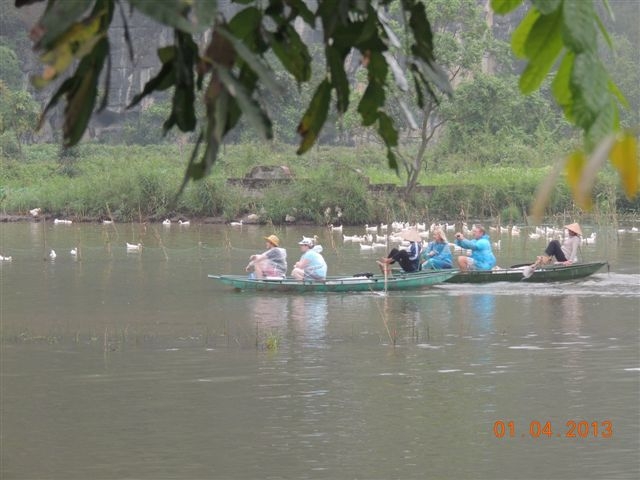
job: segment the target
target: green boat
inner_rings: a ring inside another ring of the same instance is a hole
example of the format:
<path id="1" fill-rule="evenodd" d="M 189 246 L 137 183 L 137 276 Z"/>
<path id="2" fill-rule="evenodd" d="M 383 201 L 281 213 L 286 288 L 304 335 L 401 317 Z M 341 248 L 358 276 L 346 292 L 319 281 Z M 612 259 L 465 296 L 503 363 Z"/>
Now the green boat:
<path id="1" fill-rule="evenodd" d="M 357 292 L 407 290 L 416 290 L 443 282 L 455 275 L 458 270 L 444 270 L 440 271 L 427 271 L 408 274 L 400 272 L 394 272 L 385 278 L 383 275 L 365 274 L 355 276 L 329 277 L 323 281 L 301 281 L 290 278 L 251 279 L 244 275 L 208 275 L 208 277 L 217 280 L 238 290 L 245 291 L 264 291 L 300 293 Z"/>
<path id="2" fill-rule="evenodd" d="M 541 283 L 550 282 L 569 281 L 584 278 L 595 273 L 608 263 L 606 262 L 587 262 L 585 263 L 576 263 L 568 265 L 558 264 L 554 264 L 538 267 L 532 273 L 525 268 L 529 265 L 516 265 L 503 269 L 497 269 L 489 271 L 474 271 L 460 272 L 445 281 L 449 283 L 478 283 L 501 282 L 534 282 Z M 525 275 L 530 273 L 530 277 Z"/>

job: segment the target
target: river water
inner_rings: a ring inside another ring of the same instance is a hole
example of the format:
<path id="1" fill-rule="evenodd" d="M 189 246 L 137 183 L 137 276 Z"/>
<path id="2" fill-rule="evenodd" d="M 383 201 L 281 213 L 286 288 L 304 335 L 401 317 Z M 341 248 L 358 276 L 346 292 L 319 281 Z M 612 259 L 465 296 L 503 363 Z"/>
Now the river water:
<path id="1" fill-rule="evenodd" d="M 640 475 L 640 234 L 584 225 L 585 235 L 597 231 L 597 242 L 580 249 L 585 260 L 606 259 L 610 267 L 583 281 L 546 285 L 529 284 L 441 285 L 409 293 L 292 295 L 237 293 L 207 278 L 208 273 L 241 273 L 249 255 L 264 249 L 262 237 L 274 232 L 266 227 L 127 225 L 62 225 L 26 223 L 1 225 L 0 254 L 13 258 L 0 263 L 1 375 L 0 479 L 488 479 L 578 478 L 637 479 Z M 344 243 L 341 235 L 312 227 L 289 227 L 276 230 L 289 254 L 290 267 L 299 256 L 298 239 L 317 233 L 332 275 L 374 270 L 377 253 L 361 250 L 357 244 Z M 529 260 L 544 249 L 545 240 L 531 240 L 524 229 L 520 237 L 500 235 L 499 263 L 504 266 Z M 127 252 L 125 242 L 144 244 L 142 252 Z M 345 234 L 363 233 L 363 228 L 345 229 Z"/>

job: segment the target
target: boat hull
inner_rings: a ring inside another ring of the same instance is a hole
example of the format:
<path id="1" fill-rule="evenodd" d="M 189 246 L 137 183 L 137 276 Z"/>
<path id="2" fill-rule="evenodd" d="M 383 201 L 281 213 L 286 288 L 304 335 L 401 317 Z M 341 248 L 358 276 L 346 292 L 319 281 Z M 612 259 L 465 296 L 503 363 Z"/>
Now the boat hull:
<path id="1" fill-rule="evenodd" d="M 329 277 L 324 281 L 298 281 L 290 278 L 280 279 L 250 279 L 245 276 L 237 275 L 208 275 L 208 277 L 217 280 L 238 290 L 245 291 L 267 291 L 300 293 L 359 292 L 407 290 L 416 290 L 443 282 L 455 275 L 457 270 L 449 271 L 433 271 L 409 274 L 395 273 L 386 278 L 381 275 L 374 275 L 370 277 Z"/>
<path id="2" fill-rule="evenodd" d="M 522 282 L 543 283 L 550 282 L 569 281 L 584 278 L 595 273 L 608 263 L 604 262 L 588 262 L 568 265 L 557 264 L 540 267 L 529 277 L 525 278 L 523 274 L 523 266 L 514 266 L 506 269 L 502 269 L 487 271 L 475 271 L 461 272 L 446 280 L 447 283 L 479 283 L 502 282 Z"/>

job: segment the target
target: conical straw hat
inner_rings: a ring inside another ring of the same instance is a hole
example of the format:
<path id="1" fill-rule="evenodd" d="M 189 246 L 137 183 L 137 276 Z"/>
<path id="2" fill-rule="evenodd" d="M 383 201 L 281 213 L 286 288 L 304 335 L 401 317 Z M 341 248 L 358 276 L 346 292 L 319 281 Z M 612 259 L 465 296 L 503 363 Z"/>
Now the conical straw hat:
<path id="1" fill-rule="evenodd" d="M 580 225 L 577 223 L 571 223 L 573 224 L 566 225 L 563 227 L 579 235 L 580 236 L 582 236 L 582 233 Z"/>
<path id="2" fill-rule="evenodd" d="M 405 240 L 412 242 L 419 242 L 422 240 L 420 236 L 417 231 L 418 230 L 412 229 L 406 229 L 408 230 L 404 230 L 399 233 L 400 237 L 404 239 Z"/>

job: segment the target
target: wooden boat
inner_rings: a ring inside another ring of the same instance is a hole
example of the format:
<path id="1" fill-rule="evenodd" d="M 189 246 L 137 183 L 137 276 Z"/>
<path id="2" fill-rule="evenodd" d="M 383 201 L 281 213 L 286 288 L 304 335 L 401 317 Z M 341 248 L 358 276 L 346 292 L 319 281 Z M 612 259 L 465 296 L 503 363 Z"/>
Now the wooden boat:
<path id="1" fill-rule="evenodd" d="M 497 269 L 489 271 L 476 271 L 460 272 L 445 281 L 449 283 L 478 283 L 501 282 L 536 282 L 541 283 L 548 282 L 567 281 L 584 278 L 596 272 L 608 263 L 606 262 L 588 262 L 584 263 L 576 263 L 568 265 L 556 264 L 547 265 L 536 268 L 530 277 L 525 277 L 525 270 L 526 264 L 518 265 L 503 269 Z"/>
<path id="2" fill-rule="evenodd" d="M 458 270 L 442 270 L 440 271 L 427 271 L 408 274 L 399 272 L 394 272 L 386 277 L 380 274 L 366 274 L 356 276 L 328 277 L 323 281 L 300 281 L 290 278 L 251 279 L 244 275 L 208 275 L 208 277 L 217 280 L 238 290 L 289 292 L 299 293 L 314 292 L 320 293 L 333 292 L 356 292 L 406 290 L 415 290 L 443 282 L 456 274 Z"/>

